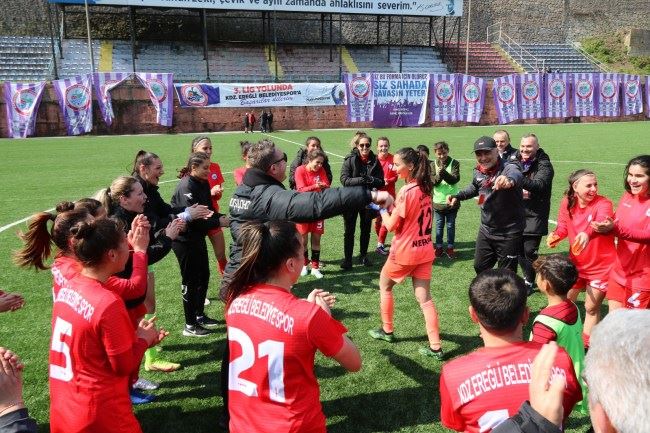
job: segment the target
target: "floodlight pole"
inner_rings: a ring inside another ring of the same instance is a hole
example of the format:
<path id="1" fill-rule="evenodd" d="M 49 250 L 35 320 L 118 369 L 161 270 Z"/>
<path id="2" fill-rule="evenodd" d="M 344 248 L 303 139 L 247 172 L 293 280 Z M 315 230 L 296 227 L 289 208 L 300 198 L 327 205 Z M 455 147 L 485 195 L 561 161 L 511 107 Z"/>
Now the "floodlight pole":
<path id="1" fill-rule="evenodd" d="M 56 53 L 54 39 L 53 28 L 54 26 L 52 21 L 51 10 L 48 1 L 44 2 L 48 17 L 48 26 L 50 34 L 50 42 L 52 54 L 53 68 L 54 79 L 59 79 L 58 74 L 56 57 Z"/>
<path id="2" fill-rule="evenodd" d="M 94 56 L 92 48 L 92 44 L 90 30 L 89 16 L 88 1 L 84 0 L 85 8 L 86 24 L 87 30 L 87 34 L 89 53 L 91 68 L 91 73 L 95 72 L 94 60 Z"/>
<path id="3" fill-rule="evenodd" d="M 471 14 L 471 0 L 469 0 L 468 9 L 467 35 L 466 36 L 466 45 L 465 66 L 465 72 L 466 76 L 468 74 L 469 62 L 469 42 L 470 36 Z"/>

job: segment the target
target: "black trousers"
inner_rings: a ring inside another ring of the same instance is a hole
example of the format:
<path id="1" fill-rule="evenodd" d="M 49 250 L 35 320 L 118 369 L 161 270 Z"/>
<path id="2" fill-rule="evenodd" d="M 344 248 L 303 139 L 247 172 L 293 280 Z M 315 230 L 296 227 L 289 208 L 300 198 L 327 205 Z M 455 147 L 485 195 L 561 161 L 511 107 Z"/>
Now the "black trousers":
<path id="1" fill-rule="evenodd" d="M 351 262 L 352 260 L 354 245 L 357 216 L 360 218 L 359 227 L 360 225 L 360 255 L 363 256 L 367 255 L 370 237 L 370 233 L 373 219 L 376 217 L 376 212 L 365 209 L 343 213 L 344 221 L 344 251 L 345 261 Z"/>
<path id="2" fill-rule="evenodd" d="M 204 315 L 204 303 L 207 292 L 210 275 L 208 253 L 204 237 L 200 241 L 192 242 L 181 242 L 173 241 L 172 248 L 179 263 L 182 280 L 181 289 L 185 320 L 186 325 L 196 325 L 196 317 Z"/>
<path id="3" fill-rule="evenodd" d="M 535 283 L 536 274 L 533 268 L 533 263 L 538 257 L 538 251 L 542 237 L 541 235 L 523 235 L 523 250 L 519 257 L 518 262 L 522 270 L 525 280 L 532 285 Z"/>
<path id="4" fill-rule="evenodd" d="M 479 230 L 476 242 L 474 264 L 475 271 L 477 275 L 486 270 L 491 268 L 496 264 L 499 269 L 509 269 L 516 273 L 518 262 L 518 258 L 521 253 L 522 247 L 522 234 L 517 234 L 498 236 L 490 235 Z"/>

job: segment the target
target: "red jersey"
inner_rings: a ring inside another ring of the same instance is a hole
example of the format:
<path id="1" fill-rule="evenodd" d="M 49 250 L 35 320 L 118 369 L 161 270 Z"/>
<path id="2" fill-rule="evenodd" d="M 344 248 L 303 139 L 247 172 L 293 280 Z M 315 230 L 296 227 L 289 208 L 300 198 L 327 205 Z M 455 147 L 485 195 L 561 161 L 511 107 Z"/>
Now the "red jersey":
<path id="1" fill-rule="evenodd" d="M 482 348 L 447 363 L 443 366 L 440 377 L 441 413 L 441 423 L 447 427 L 460 432 L 479 433 L 489 432 L 500 423 L 516 413 L 523 402 L 529 399 L 529 384 L 531 380 L 531 366 L 542 345 L 534 342 L 520 342 L 503 347 Z M 553 375 L 559 375 L 567 378 L 563 404 L 565 421 L 575 404 L 582 399 L 582 392 L 575 375 L 572 360 L 563 348 L 559 348 L 553 369 Z"/>
<path id="2" fill-rule="evenodd" d="M 390 256 L 395 263 L 402 265 L 413 265 L 434 261 L 434 253 L 431 236 L 432 224 L 432 197 L 425 194 L 415 182 L 411 182 L 401 188 L 397 196 L 395 207 L 392 214 L 400 217 L 390 249 Z"/>
<path id="3" fill-rule="evenodd" d="M 301 165 L 296 168 L 295 175 L 296 190 L 301 192 L 320 191 L 323 189 L 317 185 L 317 181 L 326 184 L 325 188 L 330 187 L 329 182 L 324 168 L 322 167 L 317 171 L 312 171 L 308 169 L 306 165 Z"/>
<path id="4" fill-rule="evenodd" d="M 626 192 L 621 198 L 616 211 L 616 223 L 615 232 L 618 236 L 617 253 L 615 264 L 612 269 L 612 278 L 622 286 L 646 291 L 650 291 L 650 198 L 631 194 Z"/>
<path id="5" fill-rule="evenodd" d="M 242 184 L 244 175 L 247 169 L 247 167 L 242 167 L 237 168 L 233 171 L 233 175 L 236 186 Z"/>
<path id="6" fill-rule="evenodd" d="M 382 159 L 381 155 L 378 155 L 378 160 L 382 168 L 385 182 L 385 186 L 378 190 L 386 191 L 393 197 L 395 197 L 396 190 L 395 187 L 398 177 L 397 173 L 393 169 L 393 155 L 389 153 Z"/>
<path id="7" fill-rule="evenodd" d="M 561 201 L 558 216 L 558 223 L 555 233 L 562 239 L 568 236 L 571 246 L 577 234 L 584 231 L 590 238 L 586 248 L 577 256 L 570 252 L 570 259 L 575 265 L 579 273 L 579 277 L 587 280 L 608 279 L 611 268 L 616 258 L 616 252 L 613 234 L 600 234 L 593 231 L 590 226 L 591 221 L 603 222 L 608 217 L 613 218 L 613 207 L 611 200 L 599 195 L 584 208 L 576 204 L 572 209 L 572 218 L 566 207 L 568 198 L 564 197 Z"/>
<path id="8" fill-rule="evenodd" d="M 578 308 L 571 300 L 567 299 L 559 304 L 552 306 L 547 306 L 539 312 L 539 315 L 543 315 L 557 319 L 569 325 L 575 324 L 579 317 Z M 557 335 L 555 331 L 541 322 L 535 321 L 531 333 L 531 340 L 538 343 L 544 344 L 553 341 L 557 341 Z"/>
<path id="9" fill-rule="evenodd" d="M 99 282 L 79 274 L 58 289 L 54 300 L 52 322 L 52 336 L 49 357 L 50 411 L 50 429 L 52 433 L 72 433 L 81 432 L 94 433 L 113 432 L 136 433 L 142 432 L 133 412 L 128 390 L 129 375 L 119 376 L 113 370 L 109 358 L 132 350 L 135 342 L 135 335 L 122 300 Z"/>
<path id="10" fill-rule="evenodd" d="M 222 185 L 225 181 L 222 174 L 220 167 L 217 163 L 211 161 L 209 169 L 208 182 L 210 189 L 217 185 Z M 219 212 L 219 206 L 218 202 L 221 198 L 221 194 L 215 195 L 211 195 L 211 200 L 215 211 Z"/>
<path id="11" fill-rule="evenodd" d="M 274 432 L 325 432 L 325 418 L 321 408 L 318 383 L 314 373 L 314 357 L 317 349 L 327 356 L 335 356 L 344 345 L 343 335 L 348 330 L 315 304 L 296 297 L 284 289 L 275 286 L 260 284 L 236 299 L 229 305 L 226 315 L 230 353 L 229 382 L 230 431 L 251 433 Z"/>

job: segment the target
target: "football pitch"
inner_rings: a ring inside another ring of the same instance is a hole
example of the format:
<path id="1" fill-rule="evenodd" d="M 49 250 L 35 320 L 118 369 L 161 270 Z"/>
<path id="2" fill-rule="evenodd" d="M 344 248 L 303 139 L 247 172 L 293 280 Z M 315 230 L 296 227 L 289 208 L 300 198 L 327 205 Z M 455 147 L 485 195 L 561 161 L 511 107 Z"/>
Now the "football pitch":
<path id="1" fill-rule="evenodd" d="M 26 227 L 22 220 L 36 212 L 53 208 L 56 203 L 93 195 L 98 189 L 107 187 L 116 176 L 130 174 L 136 152 L 141 148 L 159 154 L 167 171 L 161 180 L 160 193 L 168 202 L 175 188 L 177 171 L 186 163 L 193 134 L 60 138 L 0 139 L 0 290 L 23 293 L 27 303 L 20 311 L 0 314 L 0 345 L 16 351 L 25 362 L 24 385 L 25 401 L 41 432 L 49 431 L 48 367 L 47 362 L 50 332 L 51 273 L 20 270 L 12 264 L 11 255 L 21 244 L 15 233 Z M 360 373 L 348 374 L 334 362 L 318 354 L 315 369 L 320 384 L 322 404 L 330 432 L 446 432 L 439 421 L 439 374 L 442 363 L 420 355 L 417 348 L 427 344 L 423 318 L 408 281 L 395 287 L 395 343 L 371 340 L 366 331 L 380 325 L 378 275 L 385 258 L 371 252 L 372 268 L 365 268 L 356 264 L 351 271 L 342 272 L 338 265 L 343 256 L 343 219 L 338 217 L 326 221 L 322 242 L 323 280 L 302 276 L 293 291 L 303 297 L 317 286 L 337 294 L 338 301 L 332 314 L 347 326 L 362 355 L 363 367 Z M 145 432 L 215 432 L 222 405 L 219 372 L 222 351 L 225 343 L 225 326 L 220 326 L 213 335 L 198 340 L 181 336 L 183 317 L 180 293 L 180 275 L 175 257 L 172 253 L 155 265 L 158 323 L 172 333 L 163 343 L 162 358 L 183 364 L 183 368 L 173 374 L 143 372 L 141 376 L 162 383 L 153 403 L 136 407 L 136 414 Z M 587 167 L 597 173 L 600 193 L 617 202 L 623 191 L 623 167 L 632 156 L 650 153 L 650 122 L 508 126 L 514 147 L 518 147 L 520 136 L 533 131 L 555 167 L 551 220 L 555 219 L 569 172 Z M 448 360 L 481 346 L 477 327 L 469 319 L 467 289 L 474 274 L 472 263 L 474 244 L 479 222 L 479 208 L 474 201 L 463 202 L 457 219 L 455 260 L 444 258 L 435 261 L 432 278 L 432 295 L 439 311 L 443 346 Z M 226 180 L 222 211 L 234 189 L 232 170 L 242 165 L 238 141 L 270 138 L 287 153 L 290 163 L 308 135 L 319 136 L 334 172 L 333 186 L 340 186 L 339 171 L 354 130 L 321 130 L 246 134 L 240 133 L 209 134 L 214 146 L 213 160 L 220 164 Z M 469 183 L 474 161 L 471 144 L 481 135 L 491 135 L 498 127 L 385 129 L 368 130 L 374 141 L 381 136 L 390 137 L 392 153 L 402 147 L 446 141 L 450 147 L 450 155 L 461 162 L 461 187 Z M 205 309 L 210 318 L 223 319 L 223 305 L 216 300 L 220 276 L 213 270 L 208 296 L 214 301 Z M 568 432 L 585 432 L 589 423 L 588 417 L 573 413 L 568 424 Z M 528 299 L 532 319 L 545 304 L 543 296 L 537 292 Z M 374 251 L 376 236 L 372 233 L 370 247 Z M 358 255 L 358 228 L 354 254 Z M 566 241 L 558 249 L 567 251 Z M 585 317 L 581 296 L 579 305 Z M 523 332 L 528 339 L 529 325 Z"/>

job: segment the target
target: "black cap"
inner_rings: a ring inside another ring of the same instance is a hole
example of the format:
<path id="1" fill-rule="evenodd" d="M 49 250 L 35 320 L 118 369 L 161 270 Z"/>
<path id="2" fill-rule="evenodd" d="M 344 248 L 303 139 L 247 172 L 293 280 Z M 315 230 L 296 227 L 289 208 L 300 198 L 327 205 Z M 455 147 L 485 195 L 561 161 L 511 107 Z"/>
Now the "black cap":
<path id="1" fill-rule="evenodd" d="M 494 149 L 497 147 L 495 142 L 493 138 L 487 136 L 483 136 L 474 142 L 474 152 L 481 150 L 489 150 Z"/>

